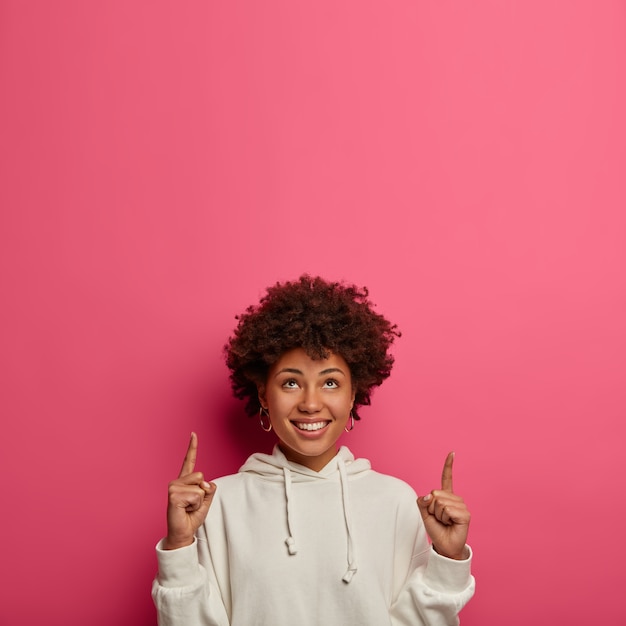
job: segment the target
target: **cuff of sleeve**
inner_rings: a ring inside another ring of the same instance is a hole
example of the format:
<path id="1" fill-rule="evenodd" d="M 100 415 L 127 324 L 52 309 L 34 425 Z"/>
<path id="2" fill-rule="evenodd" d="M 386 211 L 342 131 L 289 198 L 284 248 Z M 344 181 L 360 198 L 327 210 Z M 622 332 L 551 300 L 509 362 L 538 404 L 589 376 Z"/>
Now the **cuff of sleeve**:
<path id="1" fill-rule="evenodd" d="M 194 586 L 200 583 L 202 579 L 200 571 L 197 548 L 197 539 L 195 537 L 194 541 L 191 545 L 172 550 L 166 550 L 162 549 L 163 540 L 159 541 L 156 547 L 157 558 L 158 562 L 158 576 L 159 584 L 164 587 L 187 587 Z"/>
<path id="2" fill-rule="evenodd" d="M 468 545 L 469 557 L 464 560 L 453 560 L 440 555 L 431 547 L 431 550 L 424 578 L 424 582 L 432 589 L 442 592 L 460 592 L 467 588 L 471 583 L 471 572 L 472 550 Z"/>

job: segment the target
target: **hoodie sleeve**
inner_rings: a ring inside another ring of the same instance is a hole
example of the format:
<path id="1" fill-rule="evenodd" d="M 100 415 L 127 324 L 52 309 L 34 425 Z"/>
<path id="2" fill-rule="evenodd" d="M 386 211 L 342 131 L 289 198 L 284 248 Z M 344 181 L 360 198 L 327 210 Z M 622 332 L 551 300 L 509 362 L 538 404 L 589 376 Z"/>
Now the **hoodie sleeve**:
<path id="1" fill-rule="evenodd" d="M 475 582 L 470 572 L 472 556 L 471 548 L 469 558 L 461 561 L 449 559 L 440 555 L 429 545 L 426 533 L 417 506 L 414 500 L 399 516 L 397 532 L 398 540 L 397 549 L 407 549 L 401 545 L 409 537 L 413 537 L 413 556 L 410 562 L 409 573 L 391 608 L 390 614 L 392 626 L 456 626 L 460 623 L 458 614 L 474 594 Z"/>
<path id="2" fill-rule="evenodd" d="M 162 550 L 160 541 L 156 548 L 158 563 L 158 573 L 152 587 L 152 595 L 157 609 L 159 626 L 229 626 L 229 619 L 212 571 L 206 540 L 198 536 L 192 545 L 174 550 Z"/>

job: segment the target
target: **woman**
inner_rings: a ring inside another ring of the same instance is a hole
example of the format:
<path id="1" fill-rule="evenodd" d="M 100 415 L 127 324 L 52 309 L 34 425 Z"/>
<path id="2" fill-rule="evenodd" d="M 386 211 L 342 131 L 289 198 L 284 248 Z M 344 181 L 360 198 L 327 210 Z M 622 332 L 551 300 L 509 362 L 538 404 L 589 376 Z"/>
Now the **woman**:
<path id="1" fill-rule="evenodd" d="M 157 546 L 159 573 L 152 588 L 161 626 L 288 626 L 324 626 L 443 625 L 458 624 L 458 613 L 473 594 L 474 582 L 470 572 L 471 551 L 466 544 L 470 515 L 462 499 L 452 492 L 452 454 L 445 460 L 441 488 L 419 498 L 405 482 L 373 471 L 365 459 L 356 460 L 347 448 L 336 449 L 340 434 L 355 427 L 359 407 L 370 403 L 371 390 L 389 376 L 394 361 L 388 350 L 400 332 L 373 309 L 366 290 L 303 275 L 299 280 L 271 286 L 258 305 L 247 308 L 225 348 L 234 394 L 245 401 L 248 415 L 258 414 L 261 427 L 278 437 L 273 453 L 252 455 L 237 474 L 208 482 L 195 468 L 198 439 L 193 433 L 179 477 L 169 485 L 168 534 Z"/>

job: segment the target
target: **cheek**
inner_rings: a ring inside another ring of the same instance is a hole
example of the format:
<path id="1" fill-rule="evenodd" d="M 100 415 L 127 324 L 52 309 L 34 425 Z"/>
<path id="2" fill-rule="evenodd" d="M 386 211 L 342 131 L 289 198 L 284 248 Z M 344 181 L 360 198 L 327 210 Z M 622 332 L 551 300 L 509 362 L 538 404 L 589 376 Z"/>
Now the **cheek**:
<path id="1" fill-rule="evenodd" d="M 353 405 L 353 400 L 351 395 L 347 395 L 341 398 L 337 398 L 332 404 L 333 410 L 336 414 L 337 412 L 337 417 L 341 417 L 348 416 L 351 410 Z"/>
<path id="2" fill-rule="evenodd" d="M 290 398 L 289 394 L 273 393 L 267 393 L 267 398 L 268 406 L 276 413 L 281 413 L 287 411 L 291 405 Z"/>

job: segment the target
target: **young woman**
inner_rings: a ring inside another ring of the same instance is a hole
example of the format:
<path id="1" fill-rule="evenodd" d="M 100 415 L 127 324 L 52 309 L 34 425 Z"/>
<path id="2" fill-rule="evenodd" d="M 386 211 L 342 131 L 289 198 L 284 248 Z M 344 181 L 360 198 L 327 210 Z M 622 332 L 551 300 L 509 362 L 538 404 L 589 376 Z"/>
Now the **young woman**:
<path id="1" fill-rule="evenodd" d="M 318 626 L 457 625 L 459 612 L 474 593 L 474 580 L 470 573 L 471 552 L 466 543 L 470 515 L 463 501 L 452 489 L 453 453 L 445 459 L 441 488 L 419 498 L 404 481 L 374 472 L 366 459 L 355 459 L 347 447 L 336 448 L 341 434 L 354 428 L 360 406 L 369 405 L 371 390 L 389 376 L 393 361 L 388 349 L 399 334 L 395 326 L 373 310 L 367 290 L 304 275 L 299 280 L 271 286 L 258 305 L 247 308 L 225 348 L 234 394 L 245 401 L 248 414 L 258 415 L 260 426 L 278 437 L 273 453 L 252 455 L 237 474 L 207 482 L 195 468 L 198 439 L 193 433 L 179 477 L 169 485 L 168 534 L 157 546 L 159 572 L 152 588 L 161 626 Z"/>

